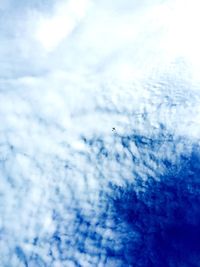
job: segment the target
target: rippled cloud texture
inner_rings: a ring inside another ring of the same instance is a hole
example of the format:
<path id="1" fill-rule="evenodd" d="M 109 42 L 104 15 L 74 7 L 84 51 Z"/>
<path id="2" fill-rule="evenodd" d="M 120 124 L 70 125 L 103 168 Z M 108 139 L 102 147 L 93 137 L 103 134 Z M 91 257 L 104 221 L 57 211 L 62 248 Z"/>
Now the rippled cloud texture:
<path id="1" fill-rule="evenodd" d="M 92 267 L 122 267 L 126 266 L 143 267 L 179 267 L 200 266 L 200 208 L 200 150 L 199 146 L 200 126 L 200 86 L 199 71 L 200 67 L 199 4 L 197 0 L 156 0 L 150 1 L 112 0 L 61 0 L 25 1 L 3 0 L 0 4 L 0 137 L 0 267 L 71 267 L 75 266 Z"/>

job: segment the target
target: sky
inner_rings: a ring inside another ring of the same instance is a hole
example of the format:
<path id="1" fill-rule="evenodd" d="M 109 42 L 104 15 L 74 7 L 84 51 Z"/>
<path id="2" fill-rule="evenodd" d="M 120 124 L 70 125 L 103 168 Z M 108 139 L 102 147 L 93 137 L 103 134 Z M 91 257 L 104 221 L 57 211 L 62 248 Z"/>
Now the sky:
<path id="1" fill-rule="evenodd" d="M 199 164 L 200 104 L 199 53 L 200 39 L 198 35 L 199 15 L 199 4 L 197 0 L 175 0 L 131 1 L 91 0 L 25 1 L 3 0 L 0 4 L 0 176 L 0 253 L 1 267 L 42 266 L 52 267 L 95 266 L 162 266 L 161 261 L 165 262 L 165 266 L 198 266 L 199 258 L 196 252 L 200 247 L 199 242 L 184 235 L 186 231 L 195 237 L 194 231 L 198 233 L 200 217 L 196 207 L 199 202 L 198 188 Z M 152 211 L 137 213 L 131 206 L 142 208 L 143 202 L 148 208 L 158 206 L 156 213 Z M 148 225 L 145 218 L 149 219 L 149 228 L 162 228 L 156 236 L 148 233 Z M 172 212 L 174 205 L 184 216 L 175 220 Z M 166 213 L 162 220 L 159 216 L 161 201 L 165 206 Z M 179 195 L 179 200 L 175 199 L 173 207 L 168 207 L 169 199 Z M 190 213 L 182 208 L 189 203 L 194 206 Z M 168 198 L 161 200 L 162 190 L 166 190 Z M 156 195 L 156 201 L 149 203 L 148 197 Z M 173 232 L 181 226 L 178 236 Z M 182 181 L 181 191 L 177 185 Z M 158 241 L 161 232 L 165 233 Z M 137 218 L 128 214 L 137 214 Z M 160 220 L 160 226 L 154 223 Z M 186 243 L 195 243 L 188 247 Z M 143 247 L 140 253 L 136 249 Z M 162 249 L 162 254 L 158 249 L 159 245 Z"/>

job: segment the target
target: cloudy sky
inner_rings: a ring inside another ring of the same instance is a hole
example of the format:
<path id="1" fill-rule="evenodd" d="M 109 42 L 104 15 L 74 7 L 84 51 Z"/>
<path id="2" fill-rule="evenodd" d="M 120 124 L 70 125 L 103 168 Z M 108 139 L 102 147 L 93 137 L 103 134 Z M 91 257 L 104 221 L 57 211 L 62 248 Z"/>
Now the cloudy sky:
<path id="1" fill-rule="evenodd" d="M 198 185 L 198 177 L 200 121 L 200 84 L 199 71 L 200 67 L 199 4 L 197 0 L 146 0 L 140 1 L 122 0 L 57 0 L 33 0 L 27 1 L 1 0 L 0 5 L 0 168 L 0 259 L 2 267 L 41 266 L 53 267 L 94 266 L 161 266 L 161 259 L 166 261 L 164 266 L 192 266 L 200 261 L 194 251 L 200 248 L 199 243 L 181 233 L 181 239 L 169 237 L 176 243 L 178 259 L 174 259 L 172 254 L 164 254 L 163 258 L 156 257 L 158 250 L 151 244 L 157 239 L 148 233 L 146 225 L 139 215 L 138 219 L 127 219 L 127 214 L 134 214 L 132 206 L 137 205 L 130 192 L 152 192 L 153 188 L 159 192 L 165 185 L 165 177 L 173 174 L 176 178 L 171 192 L 177 192 L 176 182 L 184 178 L 183 189 L 188 193 L 182 197 L 195 206 L 199 199 L 195 189 Z M 195 208 L 190 214 L 186 212 L 181 220 L 176 223 L 168 213 L 165 218 L 176 226 L 182 224 L 192 234 L 193 228 L 188 228 L 188 218 L 192 218 L 198 234 L 200 217 Z M 146 218 L 150 221 L 159 221 L 158 215 L 147 211 Z M 137 203 L 149 203 L 143 195 L 137 199 Z M 182 213 L 185 203 L 174 200 Z M 136 253 L 138 247 L 149 237 L 145 247 Z M 179 246 L 183 243 L 197 243 L 196 247 Z M 190 256 L 181 257 L 184 250 L 190 251 Z M 158 183 L 152 187 L 148 183 L 152 179 Z M 160 199 L 161 192 L 155 195 Z M 136 231 L 135 224 L 140 226 Z M 190 198 L 191 191 L 194 197 Z"/>

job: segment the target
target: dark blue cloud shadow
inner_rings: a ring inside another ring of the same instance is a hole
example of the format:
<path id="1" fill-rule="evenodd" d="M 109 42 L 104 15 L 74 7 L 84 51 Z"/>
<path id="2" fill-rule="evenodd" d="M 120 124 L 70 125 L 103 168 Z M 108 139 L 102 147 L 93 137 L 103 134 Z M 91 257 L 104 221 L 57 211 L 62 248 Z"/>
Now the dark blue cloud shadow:
<path id="1" fill-rule="evenodd" d="M 176 157 L 176 163 L 172 163 L 169 156 L 164 156 L 160 160 L 153 152 L 158 151 L 161 147 L 164 139 L 169 141 L 170 150 L 176 151 L 173 138 L 162 137 L 155 141 L 151 139 L 135 135 L 128 137 L 123 137 L 122 143 L 131 154 L 130 142 L 134 142 L 140 151 L 140 157 L 143 157 L 142 149 L 146 149 L 146 153 L 152 153 L 153 161 L 163 161 L 156 166 L 163 166 L 162 176 L 155 172 L 155 177 L 150 177 L 145 181 L 138 176 L 134 179 L 130 176 L 130 184 L 122 187 L 109 183 L 109 189 L 102 187 L 101 194 L 100 212 L 94 209 L 86 216 L 81 205 L 77 201 L 77 206 L 65 206 L 64 200 L 57 203 L 58 210 L 52 210 L 52 217 L 56 226 L 56 230 L 52 236 L 42 239 L 38 236 L 33 239 L 33 246 L 49 247 L 48 256 L 49 260 L 48 264 L 40 255 L 35 254 L 27 255 L 20 246 L 16 247 L 15 253 L 23 266 L 53 267 L 56 259 L 64 265 L 70 262 L 79 267 L 83 266 L 150 267 L 200 267 L 200 150 L 199 146 L 194 146 L 191 153 L 183 149 L 183 154 Z M 95 144 L 99 149 L 96 155 L 101 162 L 102 157 L 108 157 L 110 152 L 105 149 L 103 141 L 99 140 Z M 77 251 L 90 259 L 83 265 L 76 256 Z M 75 217 L 71 223 L 63 216 L 71 211 Z M 134 168 L 140 159 L 135 159 L 134 154 L 132 160 Z M 120 164 L 123 164 L 123 156 L 120 154 Z M 95 145 L 91 141 L 90 146 Z M 177 141 L 182 144 L 183 140 Z M 59 205 L 63 206 L 60 210 Z"/>
<path id="2" fill-rule="evenodd" d="M 193 266 L 200 267 L 200 153 L 199 147 L 195 146 L 190 156 L 181 156 L 178 166 L 173 166 L 167 161 L 162 162 L 166 165 L 166 175 L 159 176 L 159 181 L 151 177 L 144 183 L 139 178 L 135 184 L 124 188 L 111 185 L 113 191 L 113 195 L 110 199 L 110 205 L 117 230 L 119 234 L 120 249 L 108 248 L 107 252 L 109 257 L 119 259 L 123 262 L 123 266 L 145 267 L 172 266 L 181 266 L 186 267 Z"/>

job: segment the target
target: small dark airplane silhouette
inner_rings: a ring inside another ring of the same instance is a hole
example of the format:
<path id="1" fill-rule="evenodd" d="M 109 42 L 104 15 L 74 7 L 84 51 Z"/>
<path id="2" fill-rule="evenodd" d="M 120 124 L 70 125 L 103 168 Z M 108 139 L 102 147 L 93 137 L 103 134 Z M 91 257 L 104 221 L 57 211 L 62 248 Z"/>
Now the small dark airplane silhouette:
<path id="1" fill-rule="evenodd" d="M 113 126 L 112 131 L 115 131 L 117 129 L 114 127 Z"/>

